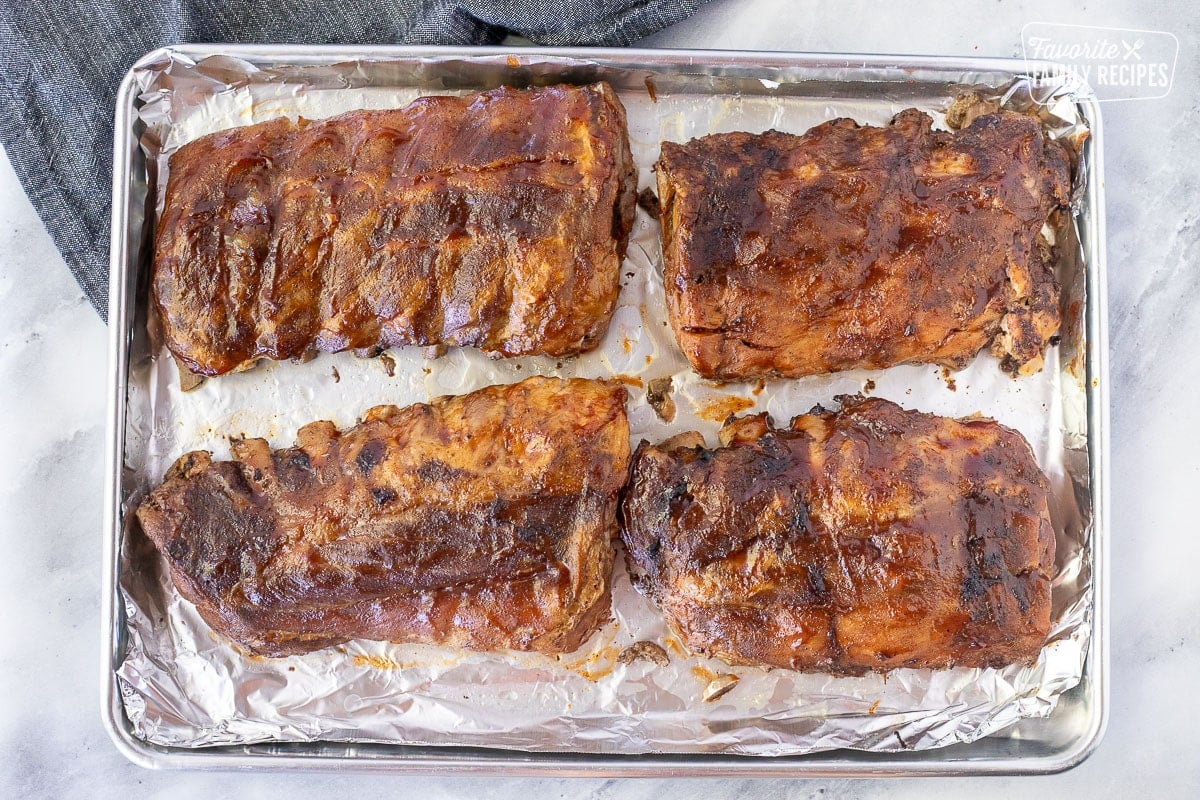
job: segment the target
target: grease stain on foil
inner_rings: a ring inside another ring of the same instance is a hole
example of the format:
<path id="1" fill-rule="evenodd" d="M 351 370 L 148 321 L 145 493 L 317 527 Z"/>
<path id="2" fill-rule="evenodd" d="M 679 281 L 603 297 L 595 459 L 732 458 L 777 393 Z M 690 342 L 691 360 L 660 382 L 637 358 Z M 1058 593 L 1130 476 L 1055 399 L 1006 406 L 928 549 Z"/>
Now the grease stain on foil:
<path id="1" fill-rule="evenodd" d="M 730 417 L 752 408 L 755 406 L 755 401 L 747 398 L 736 396 L 723 396 L 705 401 L 697 408 L 696 415 L 705 420 L 722 423 Z"/>

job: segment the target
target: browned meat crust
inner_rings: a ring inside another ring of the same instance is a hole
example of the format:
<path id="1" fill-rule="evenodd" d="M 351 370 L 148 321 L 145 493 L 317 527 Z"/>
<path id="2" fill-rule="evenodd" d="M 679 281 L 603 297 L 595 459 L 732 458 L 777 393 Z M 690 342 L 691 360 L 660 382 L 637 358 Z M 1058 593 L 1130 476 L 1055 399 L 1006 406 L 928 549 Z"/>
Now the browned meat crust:
<path id="1" fill-rule="evenodd" d="M 526 90 L 503 88 L 465 97 L 423 97 L 402 110 L 356 111 L 319 122 L 280 119 L 210 135 L 183 146 L 172 156 L 164 210 L 157 232 L 152 291 L 169 350 L 192 372 L 213 376 L 248 367 L 261 358 L 288 359 L 322 351 L 439 344 L 476 347 L 496 356 L 573 354 L 593 347 L 605 331 L 617 300 L 620 266 L 634 214 L 636 181 L 622 104 L 607 83 L 581 87 L 559 86 Z"/>
<path id="2" fill-rule="evenodd" d="M 1059 292 L 1049 247 L 1039 233 L 1050 215 L 1069 201 L 1070 167 L 1066 149 L 1045 135 L 1036 119 L 1012 112 L 981 114 L 958 133 L 932 132 L 929 116 L 909 108 L 884 127 L 861 127 L 848 118 L 829 121 L 799 136 L 778 132 L 716 134 L 683 144 L 664 143 L 657 168 L 662 217 L 666 291 L 669 315 L 679 345 L 697 372 L 709 378 L 793 377 L 917 361 L 961 368 L 989 343 L 1007 371 L 1027 375 L 1040 369 L 1045 348 L 1059 330 Z"/>
<path id="3" fill-rule="evenodd" d="M 214 462 L 206 451 L 184 454 L 136 511 L 140 525 L 167 560 L 174 583 L 212 627 L 254 653 L 276 655 L 309 651 L 357 638 L 442 644 L 480 650 L 506 648 L 554 653 L 574 650 L 608 617 L 617 496 L 628 474 L 629 446 L 623 387 L 596 381 L 535 378 L 401 409 L 387 405 L 371 409 L 360 424 L 339 434 L 330 422 L 315 422 L 300 430 L 297 447 L 272 452 L 262 439 L 242 440 L 234 445 L 235 462 Z"/>
<path id="4" fill-rule="evenodd" d="M 632 481 L 621 507 L 622 534 L 635 584 L 657 601 L 690 648 L 734 663 L 849 673 L 905 667 L 986 666 L 1035 659 L 1049 632 L 1055 541 L 1048 508 L 1048 485 L 1022 436 L 988 419 L 955 420 L 909 411 L 882 399 L 842 398 L 840 413 L 816 409 L 783 429 L 770 428 L 765 414 L 729 421 L 721 434 L 726 446 L 708 451 L 696 439 L 641 446 L 635 451 Z"/>

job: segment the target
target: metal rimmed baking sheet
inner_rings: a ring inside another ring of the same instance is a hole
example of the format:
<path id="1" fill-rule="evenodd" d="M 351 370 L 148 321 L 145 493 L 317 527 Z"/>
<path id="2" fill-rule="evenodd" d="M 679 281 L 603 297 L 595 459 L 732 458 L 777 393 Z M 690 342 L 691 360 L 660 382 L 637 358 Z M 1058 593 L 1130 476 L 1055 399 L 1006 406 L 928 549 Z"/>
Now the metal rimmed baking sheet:
<path id="1" fill-rule="evenodd" d="M 135 732 L 115 675 L 128 655 L 128 617 L 147 610 L 129 607 L 120 585 L 130 571 L 122 553 L 123 513 L 146 483 L 146 453 L 137 446 L 153 437 L 135 404 L 148 402 L 153 366 L 145 332 L 145 275 L 148 265 L 146 219 L 151 219 L 159 181 L 155 162 L 146 160 L 141 140 L 147 131 L 136 110 L 151 101 L 154 88 L 138 81 L 151 73 L 171 77 L 164 65 L 207 70 L 223 80 L 246 64 L 268 72 L 278 81 L 342 93 L 367 88 L 404 91 L 461 91 L 508 83 L 610 79 L 628 105 L 652 103 L 664 114 L 675 97 L 720 90 L 729 104 L 728 126 L 745 122 L 736 106 L 774 97 L 800 98 L 808 108 L 824 102 L 832 113 L 856 103 L 883 109 L 897 103 L 924 107 L 961 84 L 1002 87 L 1023 75 L 1027 66 L 1020 61 L 623 50 L 617 51 L 462 50 L 442 48 L 245 48 L 190 46 L 154 52 L 136 65 L 119 96 L 113 220 L 113 395 L 106 569 L 105 716 L 120 746 L 137 761 L 164 766 L 286 766 L 301 763 L 317 768 L 350 763 L 366 768 L 580 774 L 900 774 L 1051 771 L 1072 765 L 1093 746 L 1103 728 L 1105 639 L 1105 425 L 1103 260 L 1099 117 L 1086 94 L 1072 99 L 1092 130 L 1083 164 L 1087 174 L 1077 216 L 1080 250 L 1077 279 L 1080 290 L 1074 331 L 1076 351 L 1061 367 L 1075 370 L 1057 401 L 1077 408 L 1087 425 L 1077 449 L 1085 454 L 1083 491 L 1092 522 L 1087 539 L 1089 646 L 1079 685 L 1061 697 L 1049 718 L 1026 720 L 977 742 L 916 752 L 878 753 L 838 750 L 799 757 L 747 759 L 721 751 L 684 755 L 527 753 L 328 741 L 226 745 L 199 749 L 148 743 L 144 729 Z M 958 378 L 960 391 L 944 397 L 945 407 L 923 409 L 959 414 L 974 382 Z M 862 377 L 842 376 L 810 391 L 830 397 Z M 227 431 L 272 437 L 272 444 L 289 444 L 286 421 L 276 430 Z M 894 381 L 929 380 L 932 369 L 905 375 L 901 367 Z M 686 112 L 679 114 L 677 136 L 691 136 Z M 349 78 L 340 64 L 357 63 Z"/>

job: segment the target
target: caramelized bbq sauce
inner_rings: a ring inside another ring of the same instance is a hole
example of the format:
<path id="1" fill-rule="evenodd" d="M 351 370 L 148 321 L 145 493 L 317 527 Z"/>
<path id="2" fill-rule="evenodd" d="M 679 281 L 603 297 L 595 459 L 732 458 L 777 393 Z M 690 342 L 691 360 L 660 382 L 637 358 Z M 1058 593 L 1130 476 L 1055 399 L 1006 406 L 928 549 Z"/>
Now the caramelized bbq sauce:
<path id="1" fill-rule="evenodd" d="M 1048 485 L 1021 435 L 989 420 L 959 421 L 908 411 L 882 399 L 844 398 L 841 412 L 820 410 L 797 418 L 789 428 L 772 428 L 764 414 L 732 420 L 722 432 L 723 447 L 641 445 L 635 454 L 633 477 L 622 504 L 622 533 L 635 583 L 656 600 L 691 649 L 735 663 L 851 673 L 900 667 L 982 666 L 1032 660 L 1048 634 L 1055 537 L 1048 513 Z"/>
<path id="2" fill-rule="evenodd" d="M 185 454 L 137 510 L 142 527 L 167 558 L 177 587 L 213 627 L 255 653 L 273 655 L 314 649 L 354 638 L 437 643 L 479 649 L 503 647 L 557 652 L 574 650 L 609 614 L 609 578 L 617 497 L 627 474 L 629 447 L 623 387 L 595 381 L 538 378 L 401 409 L 387 405 L 370 410 L 359 425 L 339 433 L 330 422 L 315 422 L 300 430 L 297 447 L 272 451 L 262 439 L 235 442 L 234 461 L 215 462 L 203 451 Z"/>
<path id="3" fill-rule="evenodd" d="M 423 97 L 404 109 L 352 112 L 319 122 L 280 119 L 213 134 L 184 145 L 172 156 L 165 205 L 156 240 L 153 293 L 168 348 L 190 371 L 213 376 L 252 365 L 256 360 L 300 358 L 314 352 L 441 344 L 478 347 L 495 356 L 574 354 L 594 347 L 606 328 L 616 303 L 620 266 L 634 214 L 636 183 L 622 105 L 606 83 L 583 87 L 556 86 L 522 91 L 504 88 L 465 97 Z"/>
<path id="4" fill-rule="evenodd" d="M 724 379 L 819 374 L 854 368 L 882 368 L 902 362 L 929 362 L 960 368 L 990 342 L 1008 371 L 1024 373 L 1040 368 L 1042 351 L 1059 329 L 1058 288 L 1041 227 L 1069 199 L 1070 169 L 1066 149 L 1044 135 L 1037 120 L 1011 111 L 981 115 L 959 133 L 933 132 L 929 116 L 910 108 L 885 127 L 863 127 L 846 118 L 827 122 L 800 136 L 780 132 L 715 134 L 680 144 L 664 143 L 657 167 L 664 233 L 665 280 L 670 321 L 685 355 L 701 376 Z"/>

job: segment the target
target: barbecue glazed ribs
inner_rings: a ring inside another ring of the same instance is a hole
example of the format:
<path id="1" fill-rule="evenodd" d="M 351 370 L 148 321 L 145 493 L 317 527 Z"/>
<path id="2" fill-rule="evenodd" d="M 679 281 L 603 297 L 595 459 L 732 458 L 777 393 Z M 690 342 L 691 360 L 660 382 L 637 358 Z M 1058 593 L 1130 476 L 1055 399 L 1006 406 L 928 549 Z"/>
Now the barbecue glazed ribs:
<path id="1" fill-rule="evenodd" d="M 842 398 L 841 412 L 820 410 L 795 418 L 789 428 L 773 429 L 764 414 L 727 421 L 719 450 L 706 450 L 698 434 L 686 434 L 654 447 L 643 442 L 634 455 L 633 479 L 621 507 L 622 532 L 635 585 L 654 599 L 691 649 L 735 663 L 850 674 L 904 667 L 996 666 L 1035 659 L 1049 631 L 1055 541 L 1048 510 L 1048 485 L 1022 436 L 988 419 L 956 420 L 905 410 L 883 399 Z"/>
<path id="2" fill-rule="evenodd" d="M 849 119 L 832 120 L 798 136 L 779 132 L 714 134 L 684 144 L 664 143 L 657 166 L 668 312 L 678 343 L 695 370 L 707 378 L 794 377 L 917 361 L 961 368 L 988 344 L 1010 374 L 1031 374 L 1041 368 L 1044 350 L 1059 330 L 1059 293 L 1050 248 L 1040 233 L 1049 216 L 1069 201 L 1070 167 L 1065 147 L 1046 137 L 1036 119 L 1012 112 L 983 113 L 958 133 L 932 132 L 929 116 L 909 108 L 884 127 L 861 127 Z"/>
<path id="3" fill-rule="evenodd" d="M 594 347 L 606 329 L 618 296 L 620 266 L 634 214 L 636 181 L 622 104 L 607 83 L 581 87 L 559 86 L 525 90 L 503 88 L 464 97 L 426 97 L 398 110 L 356 111 L 322 121 L 280 119 L 212 134 L 182 146 L 171 158 L 165 206 L 157 233 L 152 292 L 169 350 L 191 372 L 211 376 L 249 367 L 262 357 L 278 360 L 352 349 L 367 351 L 401 345 L 475 346 L 494 356 L 571 355 Z"/>
<path id="4" fill-rule="evenodd" d="M 188 452 L 136 511 L 140 525 L 167 560 L 174 583 L 211 626 L 254 654 L 279 655 L 315 650 L 354 638 L 439 644 L 481 650 L 504 648 L 554 653 L 574 651 L 608 616 L 618 493 L 627 477 L 629 446 L 623 387 L 596 381 L 535 378 L 401 409 L 386 405 L 369 410 L 361 423 L 339 434 L 330 422 L 314 422 L 299 431 L 297 447 L 272 452 L 262 439 L 242 440 L 234 445 L 235 462 L 214 462 L 208 452 Z"/>

